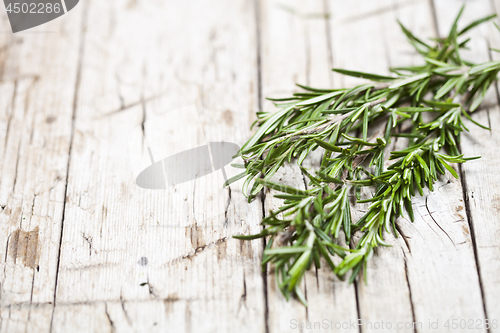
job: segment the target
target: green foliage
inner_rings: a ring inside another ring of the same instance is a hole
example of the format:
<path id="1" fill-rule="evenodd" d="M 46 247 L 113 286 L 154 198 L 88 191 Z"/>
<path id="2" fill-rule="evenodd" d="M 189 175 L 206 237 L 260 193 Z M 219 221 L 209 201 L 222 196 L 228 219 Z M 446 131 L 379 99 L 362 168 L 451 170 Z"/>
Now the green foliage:
<path id="1" fill-rule="evenodd" d="M 400 23 L 402 29 L 408 40 L 423 57 L 422 65 L 391 69 L 393 76 L 386 76 L 341 69 L 332 69 L 337 73 L 367 79 L 368 83 L 351 88 L 333 89 L 318 89 L 299 85 L 304 91 L 289 98 L 273 100 L 280 110 L 276 112 L 259 112 L 256 124 L 259 128 L 252 138 L 242 147 L 238 155 L 243 158 L 245 171 L 228 182 L 246 178 L 242 189 L 250 202 L 265 186 L 279 191 L 276 197 L 284 200 L 282 206 L 263 219 L 263 231 L 256 235 L 237 237 L 243 239 L 269 237 L 262 264 L 274 263 L 278 286 L 286 297 L 293 293 L 304 301 L 298 285 L 305 272 L 314 265 L 320 269 L 321 257 L 341 279 L 349 273 L 351 283 L 357 277 L 377 246 L 386 246 L 383 232 L 394 232 L 397 237 L 396 220 L 405 212 L 413 222 L 412 198 L 417 194 L 423 195 L 425 187 L 432 191 L 439 176 L 447 172 L 458 178 L 457 174 L 450 164 L 468 161 L 459 152 L 460 133 L 466 129 L 462 117 L 472 120 L 466 110 L 472 112 L 477 109 L 500 70 L 500 61 L 494 61 L 481 64 L 471 64 L 461 59 L 460 49 L 465 47 L 468 40 L 460 42 L 462 34 L 482 23 L 492 19 L 494 15 L 475 21 L 458 32 L 457 23 L 463 8 L 453 24 L 447 38 L 439 39 L 431 46 L 415 36 Z M 305 176 L 309 179 L 308 190 L 300 190 L 270 181 L 278 169 L 291 160 L 296 160 Z M 348 194 L 351 187 L 355 191 L 358 203 L 369 202 L 370 206 L 367 213 L 357 221 L 352 220 Z M 313 174 L 301 165 L 309 153 L 319 147 L 324 149 L 320 170 Z M 385 169 L 384 164 L 386 147 L 394 136 L 407 137 L 409 142 L 405 149 L 390 152 L 389 160 L 395 161 Z M 362 187 L 374 188 L 375 196 L 361 201 L 360 195 Z M 350 243 L 354 232 L 360 239 L 348 249 L 337 244 L 344 242 Z M 368 131 L 381 125 L 383 129 L 369 138 Z M 398 125 L 405 123 L 405 133 L 397 133 Z M 334 265 L 334 256 L 342 259 L 338 265 Z"/>

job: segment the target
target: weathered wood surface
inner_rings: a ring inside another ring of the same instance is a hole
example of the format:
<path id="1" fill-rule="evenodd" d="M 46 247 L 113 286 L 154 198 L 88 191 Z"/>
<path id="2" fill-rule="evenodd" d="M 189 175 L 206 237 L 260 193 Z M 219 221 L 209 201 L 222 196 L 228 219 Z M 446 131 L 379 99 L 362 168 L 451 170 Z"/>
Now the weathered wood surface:
<path id="1" fill-rule="evenodd" d="M 397 26 L 396 18 L 420 36 L 444 36 L 463 2 L 454 0 L 416 1 L 267 0 L 113 1 L 83 0 L 72 12 L 31 32 L 0 35 L 0 247 L 3 272 L 0 276 L 0 332 L 279 332 L 300 331 L 291 323 L 330 321 L 349 324 L 361 319 L 371 323 L 392 322 L 394 332 L 444 332 L 446 319 L 483 320 L 500 320 L 500 226 L 499 153 L 494 149 L 500 145 L 498 90 L 492 89 L 473 119 L 492 127 L 492 132 L 467 124 L 471 132 L 463 134 L 461 148 L 466 156 L 484 156 L 457 168 L 462 180 L 444 176 L 433 193 L 415 199 L 416 222 L 400 218 L 397 226 L 404 237 L 388 238 L 393 247 L 380 249 L 369 265 L 367 285 L 361 281 L 350 285 L 335 278 L 327 269 L 309 272 L 302 283 L 309 306 L 305 308 L 296 300 L 285 301 L 276 286 L 273 272 L 260 270 L 263 241 L 241 242 L 230 236 L 259 232 L 262 216 L 280 203 L 269 193 L 248 205 L 241 192 L 241 181 L 223 190 L 223 175 L 219 172 L 165 190 L 153 191 L 136 187 L 133 176 L 145 162 L 145 143 L 129 133 L 169 111 L 180 124 L 182 134 L 169 149 L 197 146 L 206 141 L 228 141 L 243 144 L 251 134 L 249 127 L 259 109 L 270 110 L 274 107 L 264 97 L 282 97 L 296 90 L 294 82 L 325 87 L 354 85 L 357 81 L 331 73 L 330 68 L 341 67 L 387 74 L 387 67 L 415 63 L 418 59 Z M 473 40 L 467 58 L 477 62 L 500 57 L 488 47 L 500 48 L 500 35 L 491 24 L 469 33 Z M 500 1 L 468 1 L 461 24 L 500 10 Z M 306 187 L 302 174 L 295 166 L 287 166 L 276 177 L 295 186 Z M 313 331 L 362 332 L 384 331 L 370 326 L 320 327 Z M 193 104 L 199 111 L 198 120 L 185 121 L 174 111 Z M 6 15 L 2 14 L 1 31 L 9 31 Z M 429 329 L 429 321 L 439 321 L 439 330 Z M 452 332 L 486 332 L 459 327 Z M 161 144 L 152 144 L 153 153 L 161 149 Z M 392 145 L 404 145 L 404 140 L 395 140 Z M 500 328 L 491 327 L 488 332 L 500 332 Z M 314 159 L 307 166 L 318 167 Z M 410 324 L 397 329 L 396 323 Z"/>

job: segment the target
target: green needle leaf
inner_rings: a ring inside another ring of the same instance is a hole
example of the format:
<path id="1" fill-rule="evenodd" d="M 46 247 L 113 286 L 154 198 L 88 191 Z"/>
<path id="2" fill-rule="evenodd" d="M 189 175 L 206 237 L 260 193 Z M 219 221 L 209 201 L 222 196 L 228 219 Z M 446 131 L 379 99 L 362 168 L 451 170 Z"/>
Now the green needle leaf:
<path id="1" fill-rule="evenodd" d="M 396 77 L 387 76 L 369 73 L 355 71 L 336 68 L 333 68 L 332 70 L 341 74 L 355 77 L 368 79 L 374 81 L 380 82 L 384 82 L 391 81 L 397 79 Z"/>
<path id="2" fill-rule="evenodd" d="M 288 193 L 288 194 L 303 195 L 305 196 L 310 195 L 305 191 L 301 190 L 282 184 L 280 184 L 269 181 L 262 179 L 256 179 L 255 182 L 262 185 L 267 187 L 278 191 Z"/>
<path id="3" fill-rule="evenodd" d="M 421 74 L 415 75 L 396 82 L 390 86 L 389 85 L 389 89 L 394 90 L 401 87 L 409 84 L 426 78 L 430 76 L 432 74 L 428 73 L 423 73 Z"/>

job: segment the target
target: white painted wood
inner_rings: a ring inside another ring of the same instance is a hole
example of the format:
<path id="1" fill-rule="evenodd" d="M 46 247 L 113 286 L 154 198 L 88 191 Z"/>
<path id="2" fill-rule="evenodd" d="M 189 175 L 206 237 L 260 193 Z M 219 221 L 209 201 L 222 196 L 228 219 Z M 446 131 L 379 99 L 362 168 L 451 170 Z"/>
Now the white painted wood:
<path id="1" fill-rule="evenodd" d="M 370 2 L 367 6 L 366 2 L 358 1 L 348 2 L 330 1 L 331 10 L 337 14 L 332 22 L 332 36 L 334 67 L 358 70 L 382 74 L 389 74 L 391 45 L 402 42 L 393 40 L 386 30 L 385 22 L 390 21 L 392 30 L 395 22 L 394 11 L 397 7 L 392 1 Z M 360 313 L 360 318 L 365 322 L 361 327 L 361 332 L 375 332 L 380 329 L 382 321 L 391 325 L 393 330 L 397 332 L 413 332 L 412 328 L 396 328 L 398 322 L 414 322 L 405 266 L 405 260 L 403 249 L 404 243 L 401 238 L 395 239 L 393 235 L 387 234 L 386 238 L 393 247 L 378 249 L 376 254 L 368 264 L 366 282 L 362 280 L 356 281 L 358 306 Z M 336 74 L 335 81 L 337 86 L 353 86 L 366 81 Z M 368 204 L 358 204 L 353 207 L 353 219 L 360 219 L 368 209 Z M 367 197 L 373 195 L 366 192 Z"/>
<path id="2" fill-rule="evenodd" d="M 498 128 L 500 113 L 498 106 L 498 90 L 491 88 L 483 102 L 484 106 L 472 114 L 473 120 L 491 127 L 491 131 L 485 130 L 469 122 L 466 123 L 470 131 L 462 136 L 461 147 L 463 153 L 467 156 L 481 156 L 481 159 L 469 162 L 463 165 L 462 170 L 463 183 L 466 191 L 467 208 L 472 228 L 484 302 L 485 316 L 491 321 L 500 317 L 500 293 L 498 277 L 499 273 L 499 252 L 500 244 L 498 237 L 500 230 L 498 223 L 500 190 L 497 185 L 499 183 L 497 167 L 499 162 L 498 154 L 495 148 L 499 145 L 500 139 Z M 464 52 L 464 58 L 477 63 L 499 58 L 497 53 L 488 51 L 489 47 L 500 48 L 500 33 L 490 22 L 470 31 L 466 36 L 471 38 L 470 50 Z M 496 1 L 477 1 L 471 4 L 467 3 L 460 22 L 462 26 L 473 20 L 498 12 L 500 3 Z M 455 1 L 435 2 L 439 33 L 444 35 L 452 21 L 454 13 L 458 11 L 463 2 Z M 499 332 L 500 328 L 492 325 L 489 332 Z M 446 5 L 450 9 L 446 11 L 442 10 Z"/>
<path id="3" fill-rule="evenodd" d="M 53 33 L 0 34 L 0 243 L 3 273 L 0 277 L 0 332 L 81 332 L 94 331 L 129 332 L 201 331 L 290 332 L 292 318 L 304 323 L 357 321 L 358 317 L 370 322 L 423 322 L 416 332 L 430 332 L 427 321 L 439 319 L 439 332 L 443 332 L 445 319 L 498 319 L 500 312 L 498 276 L 498 189 L 495 168 L 500 161 L 492 149 L 500 140 L 494 124 L 500 121 L 495 91 L 490 92 L 485 103 L 496 106 L 474 113 L 475 120 L 493 125 L 492 133 L 469 124 L 470 132 L 462 136 L 462 151 L 468 156 L 483 155 L 481 160 L 466 163 L 461 169 L 469 205 L 464 202 L 462 183 L 448 176 L 436 185 L 436 191 L 415 200 L 416 222 L 401 219 L 397 222 L 406 239 L 387 236 L 392 248 L 381 248 L 368 266 L 368 285 L 359 280 L 354 286 L 338 280 L 327 267 L 307 273 L 302 284 L 310 307 L 305 308 L 296 300 L 285 301 L 276 287 L 272 271 L 263 277 L 260 265 L 263 241 L 242 242 L 230 236 L 259 232 L 263 210 L 260 199 L 248 204 L 241 193 L 241 181 L 224 190 L 220 172 L 161 191 L 142 190 L 134 185 L 134 177 L 149 161 L 142 139 L 131 137 L 131 147 L 138 150 L 130 159 L 128 141 L 132 130 L 170 110 L 184 138 L 169 146 L 160 141 L 153 142 L 155 155 L 163 148 L 170 151 L 222 140 L 243 144 L 250 136 L 249 127 L 261 105 L 267 112 L 275 107 L 258 97 L 285 97 L 298 90 L 294 82 L 317 86 L 350 86 L 360 81 L 330 73 L 332 66 L 387 74 L 387 66 L 405 65 L 419 60 L 407 44 L 395 21 L 397 17 L 420 36 L 432 36 L 436 30 L 430 1 L 298 1 L 258 0 L 162 1 L 142 2 L 121 0 L 102 2 L 87 0 L 61 18 L 34 30 Z M 488 60 L 487 45 L 500 48 L 500 34 L 491 25 L 474 31 L 469 56 L 476 61 Z M 461 1 L 434 1 L 438 29 L 442 36 L 448 29 Z M 489 14 L 500 7 L 499 1 L 476 1 L 467 5 L 462 22 Z M 276 176 L 287 184 L 304 188 L 303 177 L 296 166 L 286 166 Z M 192 123 L 175 116 L 176 109 L 194 104 L 200 113 Z M 263 206 L 266 213 L 280 204 L 267 192 Z M 0 23 L 1 31 L 10 29 L 4 16 Z M 307 165 L 317 168 L 318 152 Z M 58 275 L 60 226 L 63 234 Z M 88 13 L 83 36 L 81 29 L 86 6 Z M 353 332 L 359 328 L 326 331 Z M 76 108 L 72 138 L 73 103 Z M 363 325 L 361 332 L 376 332 Z M 229 177 L 238 171 L 227 167 Z M 53 305 L 56 281 L 57 291 L 55 309 Z M 260 36 L 260 67 L 257 55 Z M 471 216 L 472 235 L 466 212 Z M 68 158 L 69 174 L 65 199 Z M 392 143 L 404 146 L 404 139 Z"/>
<path id="4" fill-rule="evenodd" d="M 408 279 L 415 321 L 422 323 L 424 331 L 429 330 L 428 322 L 438 320 L 440 331 L 447 331 L 444 325 L 448 319 L 483 319 L 482 298 L 467 218 L 465 212 L 460 181 L 448 174 L 435 185 L 435 191 L 423 197 L 416 196 L 414 201 L 415 221 L 412 225 L 406 218 L 399 219 L 398 223 L 408 245 L 409 250 L 405 252 L 407 279 Z M 408 28 L 423 38 L 435 35 L 432 8 L 425 2 L 406 4 L 400 2 L 395 14 Z M 418 55 L 410 51 L 406 43 L 395 43 L 393 49 L 395 66 L 403 65 L 402 61 L 417 64 Z M 386 31 L 393 32 L 399 29 L 393 18 L 386 21 Z M 404 140 L 397 140 L 396 145 L 404 144 Z M 460 328 L 452 332 L 467 331 L 467 329 Z M 428 22 L 422 22 L 421 17 L 428 17 Z"/>
<path id="5" fill-rule="evenodd" d="M 484 315 L 480 285 L 475 262 L 473 246 L 463 200 L 463 191 L 460 181 L 447 174 L 441 182 L 435 185 L 435 191 L 424 197 L 416 197 L 414 205 L 417 212 L 416 221 L 411 226 L 407 219 L 400 219 L 400 227 L 404 235 L 409 236 L 407 239 L 411 254 L 407 253 L 408 278 L 412 295 L 412 300 L 414 307 L 415 319 L 424 323 L 438 320 L 440 330 L 446 331 L 445 325 L 447 320 L 458 319 L 467 319 L 484 320 Z M 400 9 L 399 14 L 401 18 L 413 23 L 416 31 L 420 30 L 421 36 L 437 34 L 433 24 L 424 25 L 415 18 L 415 11 L 407 7 Z M 467 331 L 467 328 L 462 327 L 452 331 Z M 432 12 L 427 11 L 428 15 L 433 16 Z M 455 281 L 450 284 L 450 277 Z"/>
<path id="6" fill-rule="evenodd" d="M 241 182 L 231 186 L 231 190 L 222 187 L 224 176 L 219 172 L 163 190 L 147 190 L 136 187 L 126 144 L 130 132 L 145 120 L 155 121 L 155 116 L 194 103 L 199 108 L 207 138 L 243 144 L 250 134 L 249 128 L 256 109 L 257 91 L 256 28 L 253 1 L 164 1 L 142 2 L 90 2 L 86 40 L 75 122 L 75 136 L 71 155 L 68 191 L 54 323 L 67 328 L 71 323 L 71 309 L 64 306 L 67 302 L 123 301 L 160 300 L 149 307 L 151 313 L 162 313 L 163 300 L 176 307 L 175 303 L 188 304 L 175 316 L 182 316 L 182 321 L 168 315 L 164 326 L 170 331 L 181 331 L 187 327 L 204 331 L 228 331 L 236 327 L 248 332 L 263 331 L 265 327 L 263 283 L 260 266 L 262 241 L 248 243 L 233 239 L 231 235 L 259 233 L 262 210 L 259 200 L 248 205 L 241 192 Z M 206 140 L 196 118 L 176 130 L 186 145 L 198 146 Z M 153 319 L 140 317 L 146 312 L 139 306 L 133 306 L 127 311 L 128 319 L 120 326 L 145 327 L 152 324 Z M 94 314 L 91 307 L 78 315 L 80 321 L 90 320 Z M 102 319 L 102 306 L 94 308 Z M 157 147 L 171 142 L 156 142 Z M 238 172 L 227 167 L 228 174 Z"/>
<path id="7" fill-rule="evenodd" d="M 331 62 L 331 51 L 328 38 L 328 25 L 326 19 L 330 16 L 323 1 L 318 0 L 304 1 L 289 1 L 285 3 L 278 1 L 261 1 L 260 17 L 262 42 L 262 85 L 263 97 L 285 97 L 298 90 L 294 84 L 298 83 L 318 87 L 332 87 Z M 313 271 L 308 272 L 303 279 L 301 286 L 309 305 L 307 309 L 295 298 L 287 302 L 276 285 L 275 277 L 271 265 L 267 280 L 269 317 L 269 332 L 286 332 L 296 329 L 311 327 L 323 329 L 327 326 L 330 332 L 354 332 L 358 329 L 337 329 L 331 326 L 331 322 L 357 321 L 356 299 L 353 286 L 339 281 L 326 265 L 317 274 Z M 286 165 L 273 179 L 298 188 L 305 188 L 303 175 L 296 164 Z M 272 190 L 265 195 L 265 211 L 276 210 L 283 201 L 272 197 L 276 192 Z M 277 109 L 267 100 L 264 104 L 264 110 L 268 111 Z M 316 160 L 321 155 L 314 154 Z"/>
<path id="8" fill-rule="evenodd" d="M 402 218 L 398 222 L 411 252 L 401 238 L 395 241 L 389 236 L 390 242 L 396 247 L 380 249 L 380 255 L 373 258 L 368 278 L 368 285 L 359 283 L 359 304 L 361 317 L 368 321 L 379 322 L 383 319 L 387 322 L 421 322 L 423 327 L 417 326 L 418 331 L 425 331 L 429 320 L 438 320 L 443 325 L 447 318 L 484 318 L 481 304 L 481 294 L 467 222 L 464 212 L 455 212 L 455 207 L 463 206 L 461 187 L 459 181 L 451 181 L 448 185 L 445 181 L 436 185 L 443 194 L 435 192 L 425 198 L 415 197 L 416 220 L 413 224 Z M 395 20 L 397 16 L 410 30 L 432 36 L 432 13 L 426 2 L 397 3 L 372 3 L 371 7 L 350 2 L 336 8 L 338 12 L 351 17 L 331 26 L 342 38 L 342 45 L 349 43 L 350 47 L 339 52 L 337 58 L 334 44 L 334 66 L 386 74 L 388 65 L 397 66 L 414 63 L 417 57 L 410 53 L 403 36 Z M 345 80 L 342 84 L 352 84 L 358 80 Z M 397 143 L 401 148 L 405 141 L 399 139 Z M 401 331 L 413 331 L 411 326 Z M 363 331 L 370 331 L 368 326 L 364 326 Z M 442 325 L 440 331 L 447 330 Z M 338 57 L 340 65 L 335 63 Z M 450 278 L 456 281 L 450 284 Z M 334 41 L 336 35 L 331 34 Z M 439 225 L 437 229 L 434 221 Z"/>
<path id="9" fill-rule="evenodd" d="M 81 37 L 80 31 L 82 11 L 77 10 L 63 19 L 58 19 L 25 33 L 12 35 L 6 15 L 2 14 L 0 25 L 1 65 L 0 101 L 1 105 L 0 152 L 0 245 L 1 250 L 0 305 L 1 332 L 49 331 L 54 294 L 62 216 L 65 197 L 65 186 L 71 131 L 73 103 Z M 32 302 L 42 307 L 31 306 Z"/>

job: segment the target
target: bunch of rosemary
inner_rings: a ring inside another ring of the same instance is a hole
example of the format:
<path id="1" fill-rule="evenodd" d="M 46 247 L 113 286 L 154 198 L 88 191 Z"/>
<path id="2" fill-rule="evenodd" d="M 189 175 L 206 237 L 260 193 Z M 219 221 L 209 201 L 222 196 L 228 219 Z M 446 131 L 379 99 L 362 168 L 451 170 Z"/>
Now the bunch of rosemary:
<path id="1" fill-rule="evenodd" d="M 448 38 L 434 39 L 433 47 L 416 37 L 400 23 L 403 33 L 425 61 L 423 65 L 391 69 L 392 77 L 333 68 L 338 73 L 367 79 L 371 82 L 348 89 L 319 89 L 298 85 L 305 91 L 284 99 L 272 99 L 280 109 L 276 112 L 259 112 L 257 123 L 259 129 L 237 154 L 243 158 L 245 164 L 234 166 L 246 169 L 242 173 L 228 180 L 226 185 L 245 177 L 243 191 L 251 201 L 265 186 L 281 192 L 274 196 L 284 200 L 283 205 L 262 220 L 264 228 L 260 234 L 234 237 L 245 240 L 268 237 L 262 264 L 274 263 L 278 286 L 286 297 L 294 293 L 305 303 L 298 285 L 305 272 L 314 264 L 319 269 L 322 256 L 332 271 L 342 278 L 351 271 L 350 282 L 355 279 L 379 245 L 387 245 L 384 241 L 384 231 L 393 232 L 397 237 L 396 221 L 405 210 L 413 222 L 412 198 L 417 192 L 423 196 L 423 188 L 428 187 L 432 192 L 434 182 L 448 170 L 454 177 L 459 177 L 449 163 L 462 163 L 473 158 L 464 158 L 458 148 L 461 132 L 467 129 L 463 122 L 463 116 L 478 125 L 467 113 L 477 109 L 500 70 L 500 61 L 494 61 L 476 65 L 460 58 L 460 50 L 465 48 L 469 39 L 461 40 L 464 33 L 496 16 L 489 16 L 473 22 L 461 30 L 457 29 L 457 22 L 462 12 L 463 7 L 452 25 Z M 308 190 L 301 190 L 270 181 L 278 169 L 294 158 L 309 181 Z M 351 188 L 355 191 L 358 203 L 367 202 L 371 203 L 367 213 L 357 221 L 352 220 L 348 195 Z M 409 138 L 407 149 L 390 152 L 389 160 L 395 161 L 384 169 L 385 148 L 395 135 Z M 320 169 L 313 174 L 301 165 L 309 153 L 320 147 L 324 149 Z M 360 200 L 361 187 L 371 187 L 375 193 L 370 199 Z M 349 249 L 339 245 L 344 240 L 350 245 L 353 233 L 359 233 L 359 241 Z M 369 138 L 367 132 L 377 125 L 382 129 Z M 398 134 L 397 129 L 402 122 L 406 124 L 407 131 Z M 331 258 L 336 256 L 342 259 L 336 266 Z"/>

